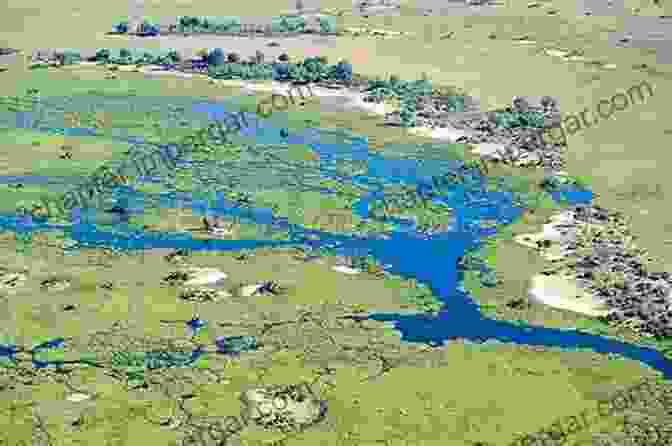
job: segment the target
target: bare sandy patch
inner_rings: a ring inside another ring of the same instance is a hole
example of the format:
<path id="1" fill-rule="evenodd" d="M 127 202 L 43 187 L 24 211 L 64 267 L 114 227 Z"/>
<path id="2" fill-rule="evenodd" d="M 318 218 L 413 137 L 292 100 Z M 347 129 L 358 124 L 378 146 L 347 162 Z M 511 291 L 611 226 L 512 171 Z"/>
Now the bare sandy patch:
<path id="1" fill-rule="evenodd" d="M 529 291 L 529 295 L 531 300 L 560 309 L 572 311 L 594 317 L 605 316 L 611 312 L 605 305 L 603 301 L 592 294 L 581 288 L 571 276 L 555 276 L 537 275 L 532 277 L 532 282 Z"/>

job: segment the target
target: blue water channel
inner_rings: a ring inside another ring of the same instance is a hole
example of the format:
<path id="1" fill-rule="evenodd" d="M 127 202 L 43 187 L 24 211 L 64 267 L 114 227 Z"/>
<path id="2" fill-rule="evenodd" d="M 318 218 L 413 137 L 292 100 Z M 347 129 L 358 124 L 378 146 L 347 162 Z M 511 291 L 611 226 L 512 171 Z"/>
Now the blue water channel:
<path id="1" fill-rule="evenodd" d="M 405 341 L 438 345 L 450 339 L 463 339 L 477 343 L 492 341 L 569 349 L 585 349 L 604 354 L 615 354 L 638 361 L 662 372 L 666 378 L 672 378 L 672 364 L 657 351 L 574 330 L 561 330 L 487 319 L 460 285 L 462 274 L 457 267 L 458 259 L 468 251 L 478 248 L 485 238 L 493 236 L 497 229 L 512 223 L 521 215 L 522 209 L 516 206 L 513 193 L 503 191 L 488 191 L 479 177 L 473 176 L 469 183 L 455 185 L 440 199 L 454 210 L 455 223 L 447 232 L 421 237 L 410 228 L 401 224 L 386 238 L 348 236 L 306 229 L 273 217 L 268 209 L 243 210 L 220 196 L 214 204 L 196 200 L 189 201 L 189 206 L 211 214 L 226 216 L 238 213 L 250 221 L 261 224 L 270 224 L 279 230 L 290 228 L 290 241 L 231 240 L 196 240 L 188 235 L 167 233 L 155 234 L 120 230 L 110 234 L 81 219 L 73 219 L 70 236 L 81 245 L 111 247 L 130 250 L 160 248 L 231 251 L 272 246 L 303 246 L 315 249 L 326 246 L 338 254 L 353 255 L 371 254 L 391 272 L 426 283 L 445 305 L 438 315 L 371 314 L 367 319 L 392 322 Z M 368 214 L 368 205 L 382 197 L 380 184 L 401 184 L 424 187 L 431 183 L 431 177 L 459 167 L 459 162 L 437 161 L 422 163 L 412 159 L 391 159 L 368 153 L 367 139 L 343 133 L 340 143 L 333 141 L 339 137 L 333 133 L 310 129 L 282 138 L 280 128 L 258 123 L 251 115 L 252 124 L 241 132 L 248 136 L 259 135 L 260 142 L 267 144 L 300 143 L 309 145 L 320 157 L 321 172 L 324 176 L 372 186 L 372 192 L 353 206 L 353 212 L 363 218 L 371 218 Z M 62 227 L 34 221 L 21 221 L 15 216 L 0 217 L 0 228 L 13 231 L 49 230 Z M 334 173 L 333 168 L 338 160 L 367 160 L 367 173 L 350 178 Z M 570 204 L 591 203 L 591 192 L 567 190 L 552 194 L 555 200 L 561 199 Z M 200 103 L 193 109 L 215 118 L 224 111 L 233 111 L 228 104 Z M 481 220 L 497 221 L 497 228 L 481 228 Z M 177 197 L 173 197 L 172 206 L 177 206 Z"/>

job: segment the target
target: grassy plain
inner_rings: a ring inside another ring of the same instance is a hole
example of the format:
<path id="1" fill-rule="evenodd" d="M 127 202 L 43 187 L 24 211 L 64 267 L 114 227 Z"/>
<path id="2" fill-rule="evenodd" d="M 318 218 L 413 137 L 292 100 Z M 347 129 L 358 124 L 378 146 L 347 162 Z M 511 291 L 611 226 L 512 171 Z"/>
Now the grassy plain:
<path id="1" fill-rule="evenodd" d="M 128 390 L 93 368 L 75 374 L 75 384 L 96 394 L 95 400 L 77 404 L 66 401 L 63 385 L 46 378 L 37 387 L 17 380 L 13 372 L 2 370 L 3 404 L 32 401 L 38 405 L 56 444 L 171 444 L 176 434 L 141 420 L 143 409 L 154 419 L 176 410 L 173 395 L 192 392 L 199 395 L 189 403 L 195 412 L 223 415 L 239 413 L 236 393 L 251 385 L 315 377 L 321 366 L 333 365 L 335 387 L 319 389 L 330 405 L 329 422 L 292 440 L 290 444 L 374 444 L 385 437 L 391 444 L 464 445 L 478 440 L 504 446 L 518 433 L 541 429 L 563 415 L 578 414 L 583 408 L 653 372 L 630 361 L 612 360 L 594 353 L 534 349 L 510 345 L 477 346 L 456 342 L 421 354 L 421 347 L 401 343 L 393 330 L 381 324 L 339 326 L 332 320 L 337 344 L 312 351 L 303 343 L 333 331 L 308 324 L 280 330 L 272 336 L 285 340 L 287 347 L 260 351 L 238 360 L 211 363 L 228 382 L 191 384 L 184 380 L 169 392 Z M 539 9 L 528 9 L 525 1 L 510 1 L 497 17 L 427 17 L 403 15 L 399 17 L 361 19 L 346 15 L 341 24 L 355 26 L 365 22 L 373 26 L 416 32 L 416 39 L 341 38 L 333 47 L 319 48 L 331 60 L 346 56 L 362 74 L 418 79 L 424 71 L 436 83 L 459 86 L 481 99 L 484 108 L 502 107 L 516 95 L 551 95 L 559 98 L 562 111 L 573 114 L 647 79 L 654 87 L 655 96 L 569 138 L 568 172 L 588 178 L 592 189 L 600 195 L 596 203 L 630 215 L 641 245 L 658 258 L 657 267 L 672 270 L 672 253 L 663 242 L 672 228 L 664 197 L 671 192 L 666 180 L 670 132 L 664 119 L 669 98 L 670 69 L 645 50 L 612 48 L 606 44 L 606 32 L 620 23 L 617 17 L 577 17 L 575 4 L 554 1 Z M 175 290 L 160 287 L 158 280 L 172 269 L 156 253 L 146 254 L 142 261 L 91 250 L 111 266 L 89 265 L 85 253 L 63 258 L 55 247 L 29 257 L 17 255 L 12 233 L 1 246 L 3 264 L 12 270 L 26 265 L 32 272 L 26 289 L 2 299 L 5 331 L 18 343 L 31 343 L 37 338 L 57 335 L 78 337 L 83 345 L 89 332 L 129 319 L 133 337 L 179 336 L 162 319 L 188 320 L 195 311 L 208 315 L 208 320 L 237 322 L 244 313 L 254 323 L 296 317 L 298 304 L 318 311 L 321 302 L 363 305 L 367 311 L 407 311 L 394 292 L 372 278 L 340 276 L 323 265 L 292 263 L 285 254 L 259 252 L 251 264 L 240 264 L 228 255 L 198 255 L 198 266 L 217 266 L 229 273 L 233 283 L 272 279 L 294 282 L 290 296 L 199 305 L 179 301 Z M 10 0 L 0 18 L 0 45 L 23 48 L 26 53 L 45 47 L 95 48 L 157 45 L 150 40 L 105 37 L 115 18 L 128 15 L 129 4 L 122 2 L 43 2 Z M 139 94 L 221 98 L 235 93 L 201 79 L 147 79 L 139 73 L 119 73 L 119 80 L 105 79 L 101 70 L 26 71 L 22 58 L 2 63 L 10 69 L 0 74 L 0 95 L 18 95 L 32 86 L 46 95 L 83 93 L 98 89 Z M 61 163 L 56 154 L 60 141 L 41 136 L 37 147 L 29 136 L 1 146 L 6 162 L 4 172 L 78 176 L 98 162 L 117 156 L 121 148 L 111 143 L 81 139 L 79 161 Z M 505 285 L 476 293 L 479 302 L 500 304 L 524 293 L 526 279 L 545 266 L 537 256 L 504 238 L 493 262 Z M 262 3 L 184 2 L 145 2 L 144 16 L 209 15 L 258 16 L 288 8 L 287 2 L 271 0 Z M 357 113 L 320 112 L 320 126 L 343 127 L 370 137 L 374 150 L 389 142 L 424 141 L 404 136 L 403 129 L 381 129 L 380 118 Z M 14 441 L 30 439 L 33 411 L 21 408 L 16 416 L 2 410 L 3 434 Z M 535 307 L 522 318 L 548 326 L 567 327 L 590 323 L 567 312 Z M 582 49 L 586 57 L 615 64 L 616 68 L 567 61 L 541 53 L 544 48 Z M 628 192 L 635 184 L 662 184 L 662 197 L 645 197 L 636 202 L 618 198 L 617 192 Z M 43 293 L 38 280 L 59 274 L 73 279 L 71 291 Z M 510 228 L 514 232 L 535 232 L 550 211 L 541 211 Z M 360 381 L 381 368 L 375 350 L 397 364 L 386 376 L 370 381 Z M 33 186 L 16 193 L 2 188 L 3 204 L 35 193 Z M 357 344 L 370 361 L 347 356 L 340 347 Z M 325 322 L 349 310 L 334 308 L 316 320 Z M 349 8 L 352 2 L 329 0 L 319 6 Z M 103 291 L 96 285 L 107 279 L 119 284 L 113 291 Z M 320 106 L 309 103 L 304 112 L 313 119 Z M 527 34 L 534 43 L 521 45 L 511 39 Z M 62 305 L 77 303 L 76 313 L 63 313 Z M 304 48 L 287 48 L 291 57 L 301 56 Z M 51 156 L 47 165 L 37 168 L 36 160 Z M 452 39 L 438 39 L 446 31 L 456 32 Z M 545 15 L 550 6 L 560 11 L 554 16 Z M 207 336 L 230 333 L 214 328 Z M 72 424 L 79 416 L 84 420 L 80 428 Z M 139 408 L 135 419 L 129 408 Z M 647 69 L 632 68 L 645 62 Z M 420 359 L 407 359 L 414 352 Z"/>

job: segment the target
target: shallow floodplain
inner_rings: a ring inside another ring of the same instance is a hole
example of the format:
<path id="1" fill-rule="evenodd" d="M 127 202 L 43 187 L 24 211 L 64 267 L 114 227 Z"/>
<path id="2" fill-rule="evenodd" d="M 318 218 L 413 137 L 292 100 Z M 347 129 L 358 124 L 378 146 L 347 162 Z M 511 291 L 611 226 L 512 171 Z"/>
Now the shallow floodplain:
<path id="1" fill-rule="evenodd" d="M 193 263 L 224 268 L 231 279 L 230 288 L 270 277 L 290 292 L 276 296 L 267 294 L 239 300 L 238 306 L 227 306 L 226 319 L 208 315 L 223 303 L 176 303 L 177 291 L 156 284 L 162 275 L 168 273 L 169 265 L 159 258 L 159 239 L 152 242 L 143 263 L 100 248 L 89 248 L 101 264 L 91 277 L 82 273 L 88 266 L 72 265 L 44 254 L 37 258 L 57 265 L 47 265 L 45 270 L 74 279 L 68 299 L 77 303 L 86 317 L 75 318 L 64 299 L 68 291 L 42 291 L 25 300 L 7 296 L 6 302 L 15 306 L 21 323 L 11 320 L 5 325 L 23 327 L 20 333 L 9 334 L 7 342 L 31 346 L 51 336 L 87 334 L 91 335 L 67 346 L 80 356 L 96 351 L 103 359 L 116 347 L 133 351 L 155 349 L 161 335 L 186 348 L 199 341 L 211 346 L 216 334 L 266 336 L 267 349 L 226 359 L 206 358 L 210 373 L 199 362 L 200 370 L 144 372 L 145 385 L 116 381 L 104 373 L 113 369 L 90 367 L 70 373 L 70 382 L 77 391 L 92 392 L 92 401 L 75 403 L 52 368 L 33 372 L 28 362 L 26 369 L 6 371 L 7 399 L 34 400 L 38 409 L 17 411 L 25 424 L 11 433 L 9 438 L 30 441 L 28 425 L 39 426 L 41 416 L 47 432 L 63 444 L 152 441 L 170 444 L 196 428 L 181 422 L 192 412 L 203 417 L 237 415 L 241 409 L 234 393 L 256 385 L 325 376 L 316 386 L 329 404 L 329 416 L 326 422 L 287 440 L 295 444 L 363 444 L 376 442 L 461 445 L 478 441 L 502 442 L 520 432 L 533 431 L 563 416 L 593 405 L 597 382 L 606 386 L 630 385 L 637 377 L 654 373 L 631 361 L 609 360 L 597 354 L 495 344 L 478 346 L 450 340 L 445 347 L 429 348 L 399 340 L 398 333 L 378 322 L 347 319 L 353 313 L 379 312 L 398 315 L 406 309 L 416 325 L 399 327 L 410 333 L 432 325 L 432 319 L 417 318 L 417 308 L 406 308 L 390 290 L 401 286 L 372 277 L 337 273 L 326 265 L 301 263 L 306 252 L 297 253 L 296 266 L 287 255 L 265 264 L 261 249 L 252 249 L 246 260 L 213 260 L 194 256 Z M 191 339 L 186 322 L 196 314 L 211 325 Z M 22 262 L 11 254 L 17 247 L 10 231 L 6 258 L 11 268 Z M 241 438 L 275 440 L 283 435 L 245 431 Z M 348 298 L 349 308 L 319 308 L 320 300 L 334 301 Z M 94 287 L 94 278 L 105 277 L 122 282 L 118 291 L 110 291 L 107 282 Z M 103 240 L 103 245 L 124 247 L 126 234 L 121 233 Z M 461 308 L 446 298 L 445 314 L 459 318 Z M 119 336 L 113 325 L 117 321 L 137 322 Z M 96 233 L 85 228 L 72 235 L 84 244 L 87 233 L 96 242 Z M 543 394 L 555 403 L 541 411 L 535 396 Z M 450 275 L 454 258 L 448 257 L 438 274 Z M 368 147 L 385 150 L 384 134 Z M 355 121 L 354 114 L 340 117 L 336 127 Z M 304 304 L 317 315 L 304 316 L 297 304 Z M 414 254 L 413 262 L 422 257 L 408 244 L 404 255 Z M 93 327 L 82 325 L 95 320 L 97 329 L 108 331 L 97 336 Z M 261 263 L 265 269 L 262 274 L 253 274 L 245 267 L 257 268 Z M 113 258 L 125 269 L 108 268 Z M 296 286 L 309 284 L 298 297 Z M 72 258 L 80 258 L 87 249 L 79 249 Z M 185 246 L 199 248 L 206 245 L 186 242 Z M 179 408 L 183 398 L 188 400 L 187 409 Z M 478 383 L 478 391 L 465 383 Z M 9 414 L 7 424 L 18 421 Z"/>

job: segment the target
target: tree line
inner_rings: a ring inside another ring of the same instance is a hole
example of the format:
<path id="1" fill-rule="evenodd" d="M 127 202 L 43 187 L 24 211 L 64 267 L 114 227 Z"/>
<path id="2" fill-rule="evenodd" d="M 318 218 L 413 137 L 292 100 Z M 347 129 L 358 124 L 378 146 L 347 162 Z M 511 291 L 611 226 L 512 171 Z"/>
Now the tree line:
<path id="1" fill-rule="evenodd" d="M 266 25 L 241 23 L 240 17 L 210 17 L 184 16 L 178 17 L 177 22 L 168 26 L 168 32 L 188 34 L 201 33 L 303 33 L 312 31 L 305 18 L 299 15 L 284 15 L 276 17 L 272 17 L 271 22 Z M 155 36 L 161 34 L 161 27 L 145 19 L 134 28 L 128 20 L 121 21 L 113 26 L 112 33 L 117 34 L 134 34 L 144 36 Z M 316 20 L 319 27 L 319 33 L 328 34 L 335 33 L 337 29 L 335 16 L 318 16 Z"/>

